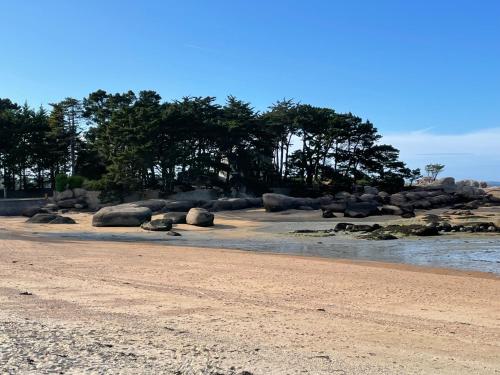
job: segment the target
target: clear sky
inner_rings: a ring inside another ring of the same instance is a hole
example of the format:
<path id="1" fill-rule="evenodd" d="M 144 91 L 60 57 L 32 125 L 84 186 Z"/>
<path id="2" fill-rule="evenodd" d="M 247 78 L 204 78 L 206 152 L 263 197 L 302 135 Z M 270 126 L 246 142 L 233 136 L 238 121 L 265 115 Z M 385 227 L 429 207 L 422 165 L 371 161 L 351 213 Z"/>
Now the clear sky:
<path id="1" fill-rule="evenodd" d="M 37 106 L 60 100 L 68 96 L 80 98 L 97 89 L 118 92 L 128 90 L 155 89 L 166 100 L 189 95 L 213 95 L 222 100 L 230 93 L 253 103 L 260 111 L 276 100 L 285 97 L 314 105 L 331 107 L 340 112 L 350 111 L 373 122 L 387 139 L 401 149 L 402 157 L 411 167 L 421 167 L 429 162 L 442 162 L 447 165 L 446 173 L 461 178 L 500 179 L 500 1 L 491 0 L 349 1 L 240 0 L 126 1 L 0 0 L 0 96 Z"/>

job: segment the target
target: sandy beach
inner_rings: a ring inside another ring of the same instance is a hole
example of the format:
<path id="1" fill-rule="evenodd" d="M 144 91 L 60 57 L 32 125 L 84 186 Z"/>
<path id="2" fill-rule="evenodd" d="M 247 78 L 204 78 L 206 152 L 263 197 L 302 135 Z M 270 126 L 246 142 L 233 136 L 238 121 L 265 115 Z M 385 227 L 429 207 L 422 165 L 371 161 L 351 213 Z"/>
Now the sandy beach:
<path id="1" fill-rule="evenodd" d="M 7 373 L 158 373 L 185 374 L 289 374 L 500 374 L 500 282 L 496 275 L 374 262 L 362 262 L 171 245 L 147 242 L 120 242 L 40 237 L 38 231 L 62 230 L 32 226 L 22 232 L 19 217 L 5 220 L 0 244 L 0 368 Z"/>

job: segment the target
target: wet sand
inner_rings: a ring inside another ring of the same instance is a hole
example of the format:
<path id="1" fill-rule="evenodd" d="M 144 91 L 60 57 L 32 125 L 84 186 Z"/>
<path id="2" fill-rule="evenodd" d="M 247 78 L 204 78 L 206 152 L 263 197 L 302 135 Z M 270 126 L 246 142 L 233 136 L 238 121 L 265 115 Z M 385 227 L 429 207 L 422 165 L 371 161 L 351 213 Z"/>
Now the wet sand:
<path id="1" fill-rule="evenodd" d="M 7 373 L 96 373 L 239 374 L 244 371 L 259 374 L 500 374 L 500 277 L 491 274 L 376 262 L 366 262 L 241 251 L 187 246 L 173 240 L 151 241 L 158 234 L 146 234 L 138 228 L 91 228 L 89 215 L 75 214 L 78 225 L 26 225 L 21 218 L 3 219 L 0 238 L 0 368 Z M 292 226 L 305 223 L 296 219 L 298 214 L 266 216 L 269 220 L 264 226 L 248 217 L 259 213 L 219 214 L 219 226 L 215 228 L 178 227 L 184 238 L 215 238 L 220 235 L 235 241 L 273 238 L 274 225 Z M 110 236 L 138 236 L 134 241 L 99 241 L 102 232 Z M 90 241 L 82 237 L 82 233 L 95 233 Z M 280 217 L 288 216 L 292 219 L 285 224 Z M 60 233 L 75 234 L 70 238 L 61 237 Z M 321 218 L 315 224 L 326 225 Z"/>

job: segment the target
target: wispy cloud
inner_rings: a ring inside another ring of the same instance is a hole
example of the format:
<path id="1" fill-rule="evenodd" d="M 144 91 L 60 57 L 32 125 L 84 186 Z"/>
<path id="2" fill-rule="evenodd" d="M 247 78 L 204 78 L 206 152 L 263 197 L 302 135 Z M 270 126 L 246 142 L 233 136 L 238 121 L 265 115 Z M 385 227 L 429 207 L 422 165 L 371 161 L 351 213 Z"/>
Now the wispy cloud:
<path id="1" fill-rule="evenodd" d="M 189 43 L 185 43 L 184 45 L 185 47 L 201 51 L 208 52 L 213 52 L 214 50 L 210 48 L 205 47 L 194 44 Z"/>

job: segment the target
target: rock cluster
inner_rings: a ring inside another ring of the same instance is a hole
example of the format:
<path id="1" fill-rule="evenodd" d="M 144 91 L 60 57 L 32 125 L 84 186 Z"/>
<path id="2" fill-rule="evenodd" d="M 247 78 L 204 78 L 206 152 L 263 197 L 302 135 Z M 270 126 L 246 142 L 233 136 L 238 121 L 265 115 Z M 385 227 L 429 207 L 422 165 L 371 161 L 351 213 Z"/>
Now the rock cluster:
<path id="1" fill-rule="evenodd" d="M 93 215 L 92 225 L 98 227 L 136 227 L 141 226 L 142 229 L 150 231 L 170 231 L 173 224 L 186 224 L 205 227 L 214 225 L 214 214 L 203 208 L 192 208 L 187 212 L 171 212 L 164 214 L 162 219 L 151 220 L 153 213 L 156 213 L 164 209 L 164 204 L 158 204 L 157 200 L 142 201 L 105 207 L 101 209 Z M 152 209 L 157 210 L 153 212 Z"/>
<path id="2" fill-rule="evenodd" d="M 436 236 L 441 233 L 454 232 L 468 232 L 472 233 L 487 232 L 491 233 L 500 232 L 500 228 L 491 222 L 481 222 L 464 225 L 453 225 L 445 221 L 438 222 L 433 220 L 427 224 L 391 225 L 383 227 L 377 224 L 370 225 L 366 224 L 356 224 L 343 222 L 337 223 L 333 230 L 335 232 L 361 232 L 366 235 L 361 238 L 377 240 L 387 240 L 396 239 L 402 236 Z"/>
<path id="3" fill-rule="evenodd" d="M 292 209 L 304 210 L 319 209 L 322 204 L 326 204 L 331 203 L 333 197 L 329 196 L 318 198 L 297 198 L 279 194 L 272 193 L 268 193 L 263 195 L 262 199 L 265 210 L 269 212 L 277 212 Z"/>
<path id="4" fill-rule="evenodd" d="M 73 208 L 78 209 L 83 209 L 88 207 L 87 198 L 87 191 L 82 188 L 75 188 L 73 189 L 68 189 L 61 192 L 54 192 L 53 200 L 55 205 L 61 209 L 69 209 Z"/>
<path id="5" fill-rule="evenodd" d="M 420 187 L 391 195 L 374 187 L 366 186 L 356 193 L 342 192 L 338 193 L 333 196 L 327 196 L 319 198 L 295 198 L 279 194 L 268 193 L 263 195 L 263 204 L 266 211 L 271 212 L 285 211 L 291 209 L 308 210 L 321 208 L 323 212 L 323 217 L 328 218 L 336 217 L 336 213 L 343 213 L 345 217 L 360 218 L 375 215 L 398 215 L 406 218 L 413 217 L 415 209 L 428 209 L 455 205 L 459 208 L 476 208 L 482 204 L 493 204 L 498 199 L 488 194 L 483 190 L 484 183 L 468 180 L 456 182 L 453 178 L 448 177 Z"/>
<path id="6" fill-rule="evenodd" d="M 364 192 L 356 194 L 345 192 L 338 193 L 330 203 L 321 205 L 324 218 L 335 217 L 335 213 L 343 213 L 347 217 L 364 217 L 381 214 L 386 215 L 397 215 L 408 218 L 414 216 L 415 209 L 429 209 L 450 206 L 457 208 L 473 209 L 485 204 L 497 204 L 495 197 L 486 193 L 480 182 L 469 180 L 455 182 L 454 178 L 448 177 L 425 186 L 391 195 L 385 192 L 378 192 L 376 188 L 370 187 L 365 187 Z"/>
<path id="7" fill-rule="evenodd" d="M 211 212 L 214 212 L 228 210 L 237 210 L 258 207 L 262 207 L 262 198 L 221 198 L 221 199 L 205 201 L 201 200 L 179 200 L 157 199 L 152 199 L 141 201 L 133 202 L 134 205 L 148 208 L 153 212 L 164 212 L 168 213 L 175 212 L 187 212 L 193 208 L 203 208 Z"/>
<path id="8" fill-rule="evenodd" d="M 163 220 L 170 220 L 172 224 L 187 224 L 199 226 L 212 226 L 214 221 L 214 216 L 211 212 L 226 210 L 236 210 L 254 207 L 262 207 L 262 198 L 226 198 L 222 199 L 206 201 L 184 200 L 151 199 L 101 208 L 99 211 L 94 214 L 93 221 L 93 226 L 141 226 L 142 224 L 150 221 L 153 214 L 164 213 Z M 148 224 L 144 224 L 143 227 L 148 230 L 152 230 Z"/>

